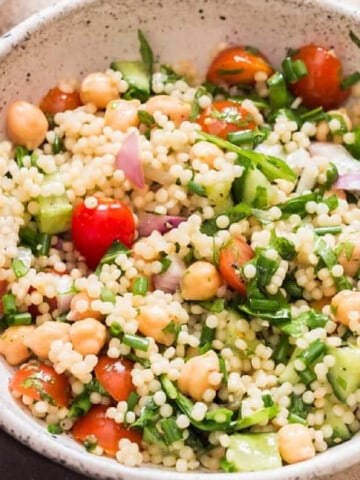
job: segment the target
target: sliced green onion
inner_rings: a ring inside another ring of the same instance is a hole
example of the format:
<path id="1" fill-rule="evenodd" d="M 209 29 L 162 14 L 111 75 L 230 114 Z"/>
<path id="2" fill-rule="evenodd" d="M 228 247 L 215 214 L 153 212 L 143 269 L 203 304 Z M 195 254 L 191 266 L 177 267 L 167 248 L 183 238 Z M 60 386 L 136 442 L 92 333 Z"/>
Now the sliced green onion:
<path id="1" fill-rule="evenodd" d="M 281 72 L 277 72 L 269 78 L 267 82 L 269 89 L 269 94 L 270 104 L 272 109 L 277 109 L 285 107 L 289 102 L 289 94 L 286 85 L 285 78 Z"/>
<path id="2" fill-rule="evenodd" d="M 114 263 L 117 257 L 121 254 L 129 255 L 130 253 L 130 249 L 123 244 L 123 243 L 118 240 L 115 240 L 110 247 L 106 252 L 100 261 L 100 265 L 106 264 L 110 264 Z"/>
<path id="3" fill-rule="evenodd" d="M 339 200 L 336 194 L 335 194 L 323 200 L 323 204 L 324 203 L 328 206 L 330 211 L 331 211 L 335 210 L 338 206 L 339 204 Z"/>
<path id="4" fill-rule="evenodd" d="M 279 260 L 273 260 L 267 257 L 262 253 L 257 259 L 256 263 L 257 275 L 257 283 L 259 287 L 266 287 L 270 282 L 273 276 L 278 269 L 280 264 Z"/>
<path id="5" fill-rule="evenodd" d="M 357 71 L 353 73 L 344 78 L 343 79 L 340 84 L 341 89 L 345 90 L 357 83 L 360 79 L 360 72 Z"/>
<path id="6" fill-rule="evenodd" d="M 87 392 L 84 392 L 75 398 L 69 410 L 68 416 L 71 418 L 74 418 L 82 416 L 86 414 L 90 409 L 92 405 L 89 396 Z"/>
<path id="7" fill-rule="evenodd" d="M 117 322 L 112 322 L 112 323 L 109 329 L 109 332 L 112 337 L 119 337 L 122 333 L 123 331 L 121 325 Z"/>
<path id="8" fill-rule="evenodd" d="M 298 415 L 294 413 L 290 412 L 288 416 L 288 422 L 290 423 L 294 423 L 301 424 L 305 426 L 309 425 L 308 424 L 307 420 Z"/>
<path id="9" fill-rule="evenodd" d="M 329 163 L 329 164 L 326 171 L 326 181 L 324 185 L 322 185 L 321 191 L 326 191 L 330 189 L 333 185 L 339 176 L 337 168 L 334 163 Z"/>
<path id="10" fill-rule="evenodd" d="M 127 406 L 128 410 L 133 410 L 138 402 L 138 401 L 140 397 L 136 392 L 132 391 L 132 393 L 131 391 L 127 400 Z"/>
<path id="11" fill-rule="evenodd" d="M 10 315 L 6 315 L 6 319 L 9 326 L 28 325 L 32 324 L 32 317 L 30 313 L 28 312 L 21 312 L 19 313 L 15 313 Z"/>
<path id="12" fill-rule="evenodd" d="M 59 435 L 59 434 L 63 433 L 63 431 L 62 427 L 58 424 L 48 424 L 47 429 L 50 434 L 55 435 Z"/>
<path id="13" fill-rule="evenodd" d="M 318 339 L 313 342 L 304 350 L 296 357 L 301 360 L 302 360 L 304 364 L 308 367 L 312 365 L 318 360 L 327 352 L 327 346 L 322 340 Z"/>
<path id="14" fill-rule="evenodd" d="M 20 168 L 25 166 L 23 161 L 25 156 L 31 155 L 30 154 L 30 152 L 25 147 L 18 145 L 17 145 L 15 149 L 15 160 L 17 164 Z"/>
<path id="15" fill-rule="evenodd" d="M 51 244 L 51 240 L 52 236 L 50 234 L 44 233 L 39 233 L 38 238 L 38 243 L 37 250 L 39 255 L 47 256 L 49 253 L 50 248 Z"/>
<path id="16" fill-rule="evenodd" d="M 315 123 L 319 121 L 323 120 L 327 118 L 327 114 L 324 112 L 323 107 L 318 107 L 316 108 L 305 112 L 300 115 L 300 119 L 304 122 L 313 122 Z"/>
<path id="17" fill-rule="evenodd" d="M 322 260 L 325 264 L 328 269 L 332 269 L 337 262 L 337 257 L 335 253 L 328 245 L 323 239 L 320 238 L 316 240 L 314 247 L 315 252 Z"/>
<path id="18" fill-rule="evenodd" d="M 137 350 L 141 350 L 142 351 L 147 352 L 150 344 L 150 342 L 148 338 L 141 337 L 136 335 L 128 334 L 124 334 L 124 336 L 122 340 L 123 343 Z"/>
<path id="19" fill-rule="evenodd" d="M 350 38 L 355 45 L 359 48 L 360 48 L 360 38 L 351 30 L 350 29 L 349 36 Z"/>
<path id="20" fill-rule="evenodd" d="M 38 242 L 38 233 L 33 229 L 29 227 L 24 227 L 20 229 L 19 233 L 19 237 L 22 245 L 30 247 L 33 252 L 35 253 L 37 248 Z"/>
<path id="21" fill-rule="evenodd" d="M 282 214 L 282 218 L 286 218 L 292 214 L 296 214 L 303 217 L 309 214 L 306 210 L 306 204 L 311 201 L 319 202 L 319 193 L 314 192 L 292 198 L 281 204 L 276 205 L 280 208 Z"/>
<path id="22" fill-rule="evenodd" d="M 165 257 L 160 260 L 161 265 L 161 269 L 160 273 L 165 273 L 169 268 L 172 263 L 172 261 L 169 257 Z"/>
<path id="23" fill-rule="evenodd" d="M 291 57 L 286 57 L 282 63 L 282 66 L 287 83 L 294 83 L 308 74 L 307 68 L 305 64 L 301 59 L 293 61 Z"/>
<path id="24" fill-rule="evenodd" d="M 195 194 L 199 196 L 206 197 L 206 190 L 204 186 L 192 180 L 190 180 L 187 185 L 187 188 L 189 192 Z"/>
<path id="25" fill-rule="evenodd" d="M 251 298 L 251 297 L 247 300 L 249 301 L 249 305 L 251 309 L 257 312 L 274 312 L 278 310 L 279 308 L 279 302 L 275 300 L 263 298 Z"/>
<path id="26" fill-rule="evenodd" d="M 312 369 L 308 369 L 310 370 L 299 371 L 297 372 L 301 380 L 301 382 L 305 384 L 306 385 L 308 385 L 315 381 L 317 379 L 317 375 L 315 373 Z"/>
<path id="27" fill-rule="evenodd" d="M 57 133 L 55 133 L 54 140 L 52 146 L 52 153 L 55 155 L 60 153 L 64 151 L 64 145 L 62 140 Z"/>
<path id="28" fill-rule="evenodd" d="M 225 408 L 217 408 L 206 413 L 205 419 L 208 421 L 214 422 L 220 425 L 229 423 L 230 422 L 234 412 L 232 410 Z"/>
<path id="29" fill-rule="evenodd" d="M 163 432 L 165 439 L 167 445 L 170 445 L 177 441 L 182 439 L 183 437 L 182 431 L 179 428 L 176 423 L 176 421 L 174 417 L 169 417 L 171 418 L 167 418 L 163 419 L 160 423 L 160 426 Z"/>
<path id="30" fill-rule="evenodd" d="M 228 379 L 228 374 L 227 372 L 225 359 L 223 357 L 219 356 L 218 358 L 219 364 L 220 373 L 223 375 L 222 379 L 222 383 L 226 385 L 227 385 Z"/>
<path id="31" fill-rule="evenodd" d="M 228 141 L 236 145 L 252 144 L 254 139 L 254 131 L 252 130 L 242 130 L 240 131 L 234 132 L 230 132 L 228 135 Z"/>
<path id="32" fill-rule="evenodd" d="M 16 258 L 16 259 L 13 260 L 11 264 L 12 269 L 14 272 L 16 277 L 19 278 L 23 277 L 29 270 L 29 266 L 28 268 L 21 259 Z"/>
<path id="33" fill-rule="evenodd" d="M 3 313 L 6 315 L 12 315 L 16 313 L 17 312 L 17 308 L 15 302 L 15 297 L 12 293 L 8 293 L 4 295 L 3 294 L 2 301 Z"/>
<path id="34" fill-rule="evenodd" d="M 273 356 L 274 360 L 278 363 L 285 363 L 286 360 L 289 353 L 290 347 L 288 336 L 284 335 L 280 337 L 280 340 L 274 351 Z"/>
<path id="35" fill-rule="evenodd" d="M 148 288 L 148 280 L 146 277 L 142 276 L 135 278 L 133 289 L 133 295 L 137 295 L 144 296 L 147 294 Z"/>
<path id="36" fill-rule="evenodd" d="M 273 405 L 274 405 L 274 401 L 271 395 L 269 394 L 265 394 L 261 396 L 263 401 L 264 407 L 269 407 Z"/>
<path id="37" fill-rule="evenodd" d="M 215 313 L 220 313 L 224 310 L 225 306 L 225 300 L 221 298 L 215 298 L 217 299 L 213 300 L 199 302 L 199 305 L 209 311 Z"/>
<path id="38" fill-rule="evenodd" d="M 342 227 L 340 226 L 330 226 L 328 227 L 318 227 L 314 228 L 314 232 L 319 236 L 321 236 L 327 234 L 334 234 L 332 235 L 338 234 L 342 232 Z"/>

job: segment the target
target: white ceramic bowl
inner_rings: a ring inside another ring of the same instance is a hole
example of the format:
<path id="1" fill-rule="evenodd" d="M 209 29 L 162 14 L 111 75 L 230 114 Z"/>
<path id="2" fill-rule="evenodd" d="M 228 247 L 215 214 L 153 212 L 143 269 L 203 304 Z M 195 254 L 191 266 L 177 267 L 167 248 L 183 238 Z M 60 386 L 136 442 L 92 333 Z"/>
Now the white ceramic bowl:
<path id="1" fill-rule="evenodd" d="M 328 46 L 334 46 L 345 64 L 345 70 L 350 72 L 360 67 L 360 51 L 349 39 L 350 29 L 360 34 L 360 14 L 353 0 L 347 7 L 336 0 L 223 0 L 219 2 L 215 0 L 145 0 L 138 2 L 131 0 L 68 0 L 37 14 L 3 37 L 0 43 L 0 113 L 2 126 L 7 104 L 18 98 L 38 101 L 42 94 L 61 77 L 93 71 L 107 67 L 112 59 L 132 59 L 138 56 L 136 31 L 139 27 L 144 31 L 157 55 L 163 63 L 186 58 L 205 70 L 212 49 L 220 42 L 226 41 L 234 43 L 258 46 L 275 64 L 283 58 L 287 48 L 300 46 L 311 41 Z M 41 424 L 32 418 L 13 401 L 7 387 L 11 369 L 0 360 L 0 425 L 13 436 L 39 452 L 69 467 L 88 475 L 108 479 L 158 480 L 161 472 L 156 468 L 129 469 L 118 464 L 113 460 L 89 455 L 67 436 L 52 437 Z M 299 480 L 312 479 L 347 468 L 359 460 L 360 437 L 356 436 L 350 441 L 331 449 L 309 461 L 275 470 L 241 474 L 215 474 L 216 480 Z M 183 474 L 167 471 L 165 475 L 168 480 L 205 480 L 210 473 L 195 473 Z"/>

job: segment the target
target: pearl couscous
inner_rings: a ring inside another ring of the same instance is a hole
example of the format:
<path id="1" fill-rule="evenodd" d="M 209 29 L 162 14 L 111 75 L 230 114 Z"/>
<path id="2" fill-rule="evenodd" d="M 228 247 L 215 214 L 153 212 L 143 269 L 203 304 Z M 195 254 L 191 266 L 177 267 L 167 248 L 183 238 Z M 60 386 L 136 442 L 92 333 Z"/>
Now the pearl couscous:
<path id="1" fill-rule="evenodd" d="M 269 469 L 306 460 L 351 437 L 360 430 L 360 233 L 360 204 L 357 196 L 360 186 L 360 130 L 350 108 L 340 107 L 352 91 L 359 91 L 359 73 L 341 77 L 341 63 L 334 52 L 311 44 L 290 53 L 277 71 L 256 48 L 231 47 L 221 51 L 212 62 L 203 84 L 168 65 L 154 66 L 152 50 L 140 31 L 142 62 L 114 61 L 106 72 L 92 72 L 79 82 L 66 78 L 44 96 L 39 106 L 20 100 L 10 105 L 7 116 L 8 140 L 0 142 L 0 326 L 0 354 L 15 369 L 9 386 L 13 396 L 36 417 L 44 420 L 52 436 L 67 431 L 92 454 L 113 456 L 119 463 L 134 467 L 149 463 L 186 472 L 202 468 L 211 471 L 248 471 Z M 330 68 L 336 75 L 320 74 Z"/>

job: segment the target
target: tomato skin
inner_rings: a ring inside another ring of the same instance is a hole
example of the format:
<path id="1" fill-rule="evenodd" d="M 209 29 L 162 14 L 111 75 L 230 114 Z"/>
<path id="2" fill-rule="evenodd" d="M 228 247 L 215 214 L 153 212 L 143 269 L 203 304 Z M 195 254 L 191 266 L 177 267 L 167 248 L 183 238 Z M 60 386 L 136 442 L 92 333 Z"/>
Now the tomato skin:
<path id="1" fill-rule="evenodd" d="M 107 406 L 97 405 L 91 408 L 88 413 L 79 419 L 74 425 L 72 429 L 72 433 L 75 439 L 80 442 L 84 442 L 90 436 L 96 437 L 98 445 L 103 448 L 106 454 L 113 457 L 119 449 L 118 444 L 121 439 L 126 438 L 140 445 L 142 439 L 141 434 L 137 431 L 126 427 L 117 423 L 112 419 L 106 416 Z"/>
<path id="2" fill-rule="evenodd" d="M 239 267 L 246 263 L 253 258 L 255 254 L 251 247 L 247 244 L 245 240 L 237 237 L 233 237 L 220 249 L 219 260 L 219 271 L 225 281 L 236 291 L 242 295 L 246 296 L 246 283 L 240 276 L 238 271 Z"/>
<path id="3" fill-rule="evenodd" d="M 72 218 L 72 237 L 75 248 L 84 256 L 89 267 L 95 269 L 102 257 L 114 241 L 118 240 L 130 248 L 134 240 L 135 232 L 135 222 L 131 211 L 122 201 L 114 199 L 102 198 L 97 200 L 97 206 L 94 208 L 87 208 L 84 202 L 80 203 L 74 210 Z"/>
<path id="4" fill-rule="evenodd" d="M 350 93 L 350 89 L 342 90 L 340 85 L 342 80 L 342 65 L 340 60 L 330 51 L 319 46 L 311 44 L 302 47 L 292 58 L 294 60 L 302 60 L 306 65 L 308 72 L 307 76 L 290 85 L 290 89 L 294 95 L 302 97 L 304 105 L 309 108 L 314 108 L 322 106 L 326 109 L 335 108 L 347 98 Z"/>
<path id="5" fill-rule="evenodd" d="M 54 114 L 68 110 L 73 110 L 77 108 L 82 105 L 80 98 L 79 93 L 75 91 L 69 93 L 63 92 L 60 88 L 56 87 L 49 90 L 45 96 L 42 99 L 39 106 L 41 110 L 45 113 L 50 114 Z"/>
<path id="6" fill-rule="evenodd" d="M 6 280 L 0 280 L 0 316 L 3 312 L 3 308 L 2 297 L 6 294 L 7 290 L 7 288 L 8 284 Z"/>
<path id="7" fill-rule="evenodd" d="M 16 371 L 9 384 L 10 391 L 14 390 L 35 400 L 48 399 L 45 397 L 50 396 L 49 401 L 53 400 L 55 404 L 61 407 L 65 407 L 69 405 L 71 398 L 71 389 L 69 381 L 65 375 L 56 373 L 53 367 L 38 361 L 30 361 L 22 366 Z"/>
<path id="8" fill-rule="evenodd" d="M 133 362 L 125 358 L 114 359 L 106 356 L 101 356 L 94 370 L 96 378 L 109 394 L 117 401 L 126 401 L 132 391 L 136 391 L 132 382 L 131 371 L 133 367 Z"/>
<path id="9" fill-rule="evenodd" d="M 216 85 L 223 84 L 231 85 L 242 84 L 251 84 L 255 83 L 255 74 L 258 72 L 262 72 L 266 73 L 268 77 L 272 75 L 273 70 L 263 55 L 259 52 L 256 53 L 250 49 L 245 47 L 238 46 L 225 49 L 218 54 L 212 62 L 208 70 L 207 77 L 207 81 L 208 81 Z M 228 74 L 224 73 L 228 70 Z"/>
<path id="10" fill-rule="evenodd" d="M 256 126 L 256 125 L 251 114 L 238 103 L 231 101 L 225 100 L 223 101 L 217 101 L 204 110 L 196 121 L 201 127 L 204 132 L 226 139 L 229 133 L 241 130 L 253 130 Z M 222 118 L 214 118 L 220 114 Z"/>

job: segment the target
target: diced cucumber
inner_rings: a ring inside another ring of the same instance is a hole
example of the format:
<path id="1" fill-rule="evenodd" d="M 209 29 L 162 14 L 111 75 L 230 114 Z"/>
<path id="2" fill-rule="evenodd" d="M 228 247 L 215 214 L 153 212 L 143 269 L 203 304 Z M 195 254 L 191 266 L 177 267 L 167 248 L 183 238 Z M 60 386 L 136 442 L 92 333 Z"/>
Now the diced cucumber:
<path id="1" fill-rule="evenodd" d="M 231 187 L 231 183 L 223 181 L 221 181 L 211 185 L 205 187 L 208 200 L 213 207 L 215 216 L 223 213 L 232 207 L 233 207 L 233 203 L 230 194 Z"/>
<path id="2" fill-rule="evenodd" d="M 39 211 L 36 217 L 38 228 L 41 233 L 46 233 L 51 235 L 61 233 L 70 230 L 72 213 L 72 206 L 69 201 L 65 192 L 63 195 L 57 196 L 53 195 L 47 196 L 39 196 L 38 199 Z M 56 173 L 47 176 L 44 180 L 43 184 L 55 182 L 57 181 L 58 174 Z"/>
<path id="3" fill-rule="evenodd" d="M 125 97 L 129 96 L 132 98 L 137 98 L 143 102 L 149 98 L 150 94 L 150 86 L 151 80 L 146 67 L 144 63 L 139 61 L 116 61 L 111 63 L 111 67 L 113 70 L 121 72 L 125 81 L 129 84 L 129 90 L 125 93 Z"/>
<path id="4" fill-rule="evenodd" d="M 333 405 L 329 399 L 326 399 L 324 407 L 325 414 L 325 418 L 324 423 L 331 426 L 333 430 L 333 435 L 329 438 L 325 439 L 329 446 L 335 445 L 347 440 L 351 439 L 351 434 L 347 426 L 344 421 L 342 416 L 336 416 L 333 411 Z"/>
<path id="5" fill-rule="evenodd" d="M 230 444 L 227 450 L 225 458 L 221 461 L 221 465 L 227 472 L 243 472 L 258 471 L 278 468 L 282 466 L 282 461 L 279 453 L 277 435 L 276 433 L 250 433 L 248 434 L 234 434 L 229 437 Z"/>
<path id="6" fill-rule="evenodd" d="M 296 358 L 299 354 L 302 351 L 298 348 L 295 348 L 290 358 L 286 367 L 279 377 L 279 382 L 282 383 L 288 382 L 292 384 L 293 385 L 295 385 L 300 382 L 300 378 L 298 374 L 295 369 L 294 363 Z"/>
<path id="7" fill-rule="evenodd" d="M 232 192 L 236 202 L 244 202 L 256 208 L 264 208 L 273 204 L 275 199 L 275 191 L 271 184 L 262 172 L 258 169 L 251 165 L 246 168 L 246 169 L 241 178 L 235 180 L 233 184 Z"/>
<path id="8" fill-rule="evenodd" d="M 352 346 L 345 346 L 347 347 L 331 348 L 328 350 L 328 354 L 334 356 L 335 360 L 334 366 L 329 368 L 328 375 L 328 380 L 332 387 L 335 394 L 339 400 L 345 403 L 350 395 L 360 388 L 360 349 Z"/>
<path id="9" fill-rule="evenodd" d="M 247 340 L 244 336 L 239 330 L 237 326 L 238 321 L 243 318 L 240 314 L 233 310 L 227 310 L 226 321 L 227 324 L 226 329 L 227 334 L 226 339 L 226 344 L 235 350 L 241 358 L 247 358 L 255 353 L 255 348 L 259 345 L 260 341 L 256 338 L 252 340 Z M 242 339 L 247 345 L 247 347 L 245 350 L 241 350 L 236 347 L 236 340 Z"/>

